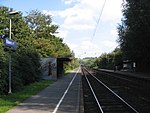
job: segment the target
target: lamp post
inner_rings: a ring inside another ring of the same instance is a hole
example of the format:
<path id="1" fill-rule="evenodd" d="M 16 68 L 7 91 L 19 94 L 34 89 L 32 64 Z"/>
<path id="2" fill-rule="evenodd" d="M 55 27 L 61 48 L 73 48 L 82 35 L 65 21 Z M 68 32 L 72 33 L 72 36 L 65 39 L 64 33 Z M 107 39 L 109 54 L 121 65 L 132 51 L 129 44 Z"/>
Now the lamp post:
<path id="1" fill-rule="evenodd" d="M 9 74 L 8 72 L 9 76 L 9 92 L 7 93 L 12 93 L 11 88 L 11 79 L 12 81 L 11 76 L 11 49 L 9 49 Z M 19 14 L 19 12 L 15 11 L 14 12 L 12 8 L 9 13 L 10 17 L 9 24 L 9 39 L 11 39 L 11 24 L 12 26 L 11 21 L 11 16 L 14 15 Z"/>

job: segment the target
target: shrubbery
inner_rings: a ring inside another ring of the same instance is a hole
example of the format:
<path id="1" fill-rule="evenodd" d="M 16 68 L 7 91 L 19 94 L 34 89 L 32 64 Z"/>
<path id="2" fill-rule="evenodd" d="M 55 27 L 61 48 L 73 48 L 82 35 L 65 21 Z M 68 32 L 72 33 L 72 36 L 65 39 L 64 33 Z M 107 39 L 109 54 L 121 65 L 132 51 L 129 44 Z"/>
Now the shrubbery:
<path id="1" fill-rule="evenodd" d="M 11 17 L 12 21 L 12 29 L 11 27 L 12 33 L 12 40 L 16 41 L 18 46 L 17 50 L 13 53 L 14 52 L 11 53 L 12 59 L 12 88 L 12 92 L 16 90 L 21 90 L 24 85 L 28 85 L 33 82 L 40 80 L 41 76 L 40 67 L 40 57 L 47 57 L 49 56 L 58 58 L 59 57 L 70 57 L 74 58 L 74 54 L 71 52 L 69 47 L 64 43 L 63 42 L 62 38 L 54 36 L 57 32 L 58 26 L 56 25 L 52 25 L 52 20 L 50 15 L 46 15 L 41 13 L 40 11 L 34 10 L 30 12 L 27 16 L 23 17 L 20 11 L 20 14 L 9 16 L 9 8 L 0 6 L 0 35 L 8 35 L 9 33 L 9 20 Z M 3 43 L 3 39 L 0 39 L 0 95 L 9 93 L 8 92 L 8 64 L 9 66 L 8 57 L 8 52 L 5 52 L 3 48 L 4 44 Z"/>
<path id="2" fill-rule="evenodd" d="M 38 54 L 36 52 L 32 51 L 28 51 L 28 53 L 20 53 L 20 55 L 14 57 L 14 62 L 15 62 L 13 67 L 14 69 L 13 73 L 12 71 L 13 77 L 13 78 L 15 81 L 13 83 L 14 88 L 15 86 L 20 84 L 21 85 L 27 85 L 31 83 L 39 80 L 40 78 L 41 73 L 40 72 L 40 58 Z"/>
<path id="3" fill-rule="evenodd" d="M 29 85 L 29 84 L 34 82 L 40 80 L 41 75 L 40 70 L 40 58 L 38 54 L 36 52 L 32 51 L 28 51 L 28 53 L 22 53 L 24 52 L 16 53 L 12 53 L 12 84 L 12 90 L 14 91 L 19 90 L 25 85 Z M 8 60 L 6 58 L 8 58 L 8 55 L 6 55 L 5 58 L 5 60 L 3 59 L 1 60 L 0 65 L 1 70 L 0 77 L 0 95 L 2 94 L 6 94 L 8 91 Z"/>

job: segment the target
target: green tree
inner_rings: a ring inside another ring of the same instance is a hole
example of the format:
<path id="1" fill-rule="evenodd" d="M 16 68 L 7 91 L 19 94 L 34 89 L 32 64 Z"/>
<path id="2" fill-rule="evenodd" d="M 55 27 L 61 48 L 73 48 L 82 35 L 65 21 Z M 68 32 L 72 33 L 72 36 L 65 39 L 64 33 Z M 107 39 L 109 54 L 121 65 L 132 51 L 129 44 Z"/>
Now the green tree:
<path id="1" fill-rule="evenodd" d="M 11 17 L 12 23 L 12 40 L 16 41 L 18 46 L 17 51 L 13 53 L 14 52 L 11 53 L 12 59 L 12 85 L 13 91 L 21 89 L 23 85 L 29 84 L 38 80 L 39 80 L 40 76 L 40 72 L 38 71 L 40 66 L 39 64 L 38 53 L 37 54 L 32 43 L 33 38 L 30 36 L 32 36 L 31 33 L 32 33 L 30 29 L 23 19 L 21 12 L 19 14 L 10 16 L 9 13 L 9 8 L 5 7 L 0 7 L 0 35 L 6 34 L 5 35 L 9 36 L 9 20 Z M 2 39 L 1 38 L 0 47 L 0 71 L 0 94 L 3 94 L 8 92 L 8 52 L 3 50 L 4 43 Z M 25 70 L 27 69 L 30 69 L 30 71 Z"/>
<path id="2" fill-rule="evenodd" d="M 100 68 L 107 69 L 109 60 L 108 59 L 107 54 L 105 53 L 101 55 L 98 59 L 98 67 Z"/>
<path id="3" fill-rule="evenodd" d="M 119 37 L 118 41 L 120 44 L 120 46 L 124 56 L 125 56 L 126 60 L 131 60 L 136 62 L 137 64 L 137 70 L 140 71 L 149 71 L 150 69 L 150 64 L 149 66 L 150 60 L 150 52 L 149 54 L 150 48 L 150 33 L 149 35 L 150 29 L 150 1 L 146 0 L 139 0 L 141 1 L 133 0 L 126 0 L 126 1 L 123 5 L 124 9 L 123 10 L 123 14 L 122 25 L 121 23 L 118 27 Z"/>
<path id="4" fill-rule="evenodd" d="M 0 35 L 2 35 L 8 33 L 9 23 L 8 12 L 8 8 L 6 7 L 2 7 L 1 5 L 0 10 Z"/>
<path id="5" fill-rule="evenodd" d="M 32 10 L 25 18 L 25 20 L 29 27 L 32 31 L 33 40 L 33 44 L 38 52 L 43 58 L 43 56 L 60 57 L 71 57 L 72 55 L 69 47 L 65 44 L 61 38 L 55 36 L 55 35 L 57 32 L 58 27 L 57 25 L 53 25 L 52 22 L 51 16 L 44 14 L 37 10 Z"/>
<path id="6" fill-rule="evenodd" d="M 28 14 L 25 18 L 25 20 L 29 27 L 32 31 L 33 34 L 35 38 L 43 38 L 41 37 L 47 38 L 51 38 L 48 36 L 52 36 L 57 31 L 58 27 L 57 25 L 52 25 L 52 20 L 50 15 L 48 15 L 44 14 L 37 10 L 32 10 L 32 11 L 28 13 Z"/>
<path id="7" fill-rule="evenodd" d="M 123 68 L 123 64 L 124 58 L 122 52 L 120 48 L 116 48 L 112 53 L 114 56 L 114 66 L 117 66 L 119 71 L 121 69 Z"/>
<path id="8" fill-rule="evenodd" d="M 15 90 L 19 90 L 25 85 L 27 85 L 33 82 L 40 80 L 41 76 L 40 67 L 40 57 L 48 56 L 55 57 L 70 57 L 74 60 L 72 61 L 75 62 L 74 54 L 71 51 L 67 44 L 63 43 L 63 41 L 60 37 L 56 37 L 54 33 L 57 33 L 58 26 L 56 25 L 52 25 L 52 21 L 51 16 L 43 14 L 40 12 L 36 10 L 37 11 L 32 11 L 25 17 L 23 17 L 21 12 L 18 13 L 20 14 L 9 16 L 9 8 L 5 7 L 0 7 L 0 35 L 5 34 L 9 37 L 9 20 L 11 17 L 12 23 L 12 40 L 16 41 L 18 47 L 16 51 L 11 53 L 12 59 L 12 84 L 13 92 L 15 88 Z M 0 95 L 8 92 L 8 52 L 4 51 L 3 46 L 4 46 L 3 41 L 2 39 L 0 42 Z"/>
<path id="9" fill-rule="evenodd" d="M 120 48 L 116 48 L 115 50 L 109 53 L 104 53 L 99 57 L 97 58 L 95 62 L 99 68 L 106 69 L 111 69 L 111 70 L 115 68 L 116 65 L 118 70 L 122 69 L 123 63 L 123 58 L 124 60 L 121 49 Z"/>

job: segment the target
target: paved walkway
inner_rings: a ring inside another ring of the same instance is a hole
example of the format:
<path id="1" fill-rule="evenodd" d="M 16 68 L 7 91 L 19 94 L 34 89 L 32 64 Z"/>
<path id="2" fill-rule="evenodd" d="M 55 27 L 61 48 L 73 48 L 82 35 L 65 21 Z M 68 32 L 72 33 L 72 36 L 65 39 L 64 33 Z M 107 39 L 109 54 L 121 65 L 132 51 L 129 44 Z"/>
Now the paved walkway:
<path id="1" fill-rule="evenodd" d="M 77 73 L 75 78 L 74 79 L 74 80 L 70 86 L 71 87 L 68 87 L 73 78 L 74 77 L 76 72 L 72 72 L 72 73 L 68 75 L 63 77 L 64 78 L 59 79 L 53 84 L 42 91 L 36 95 L 26 100 L 22 103 L 13 109 L 8 111 L 7 113 L 77 113 L 79 112 L 80 98 L 80 83 L 81 78 L 80 73 Z M 66 90 L 68 88 L 68 93 Z M 64 95 L 64 98 L 62 99 L 62 98 Z M 61 99 L 63 100 L 61 101 L 59 100 Z M 55 108 L 55 112 L 54 110 Z"/>

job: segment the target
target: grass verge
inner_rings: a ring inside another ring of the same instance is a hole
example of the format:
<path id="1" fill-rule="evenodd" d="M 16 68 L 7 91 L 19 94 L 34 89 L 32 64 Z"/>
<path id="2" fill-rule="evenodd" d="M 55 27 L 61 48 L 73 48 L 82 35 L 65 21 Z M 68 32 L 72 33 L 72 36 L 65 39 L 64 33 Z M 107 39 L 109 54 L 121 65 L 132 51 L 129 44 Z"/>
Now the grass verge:
<path id="1" fill-rule="evenodd" d="M 65 72 L 65 76 L 71 73 L 72 70 L 68 70 Z"/>
<path id="2" fill-rule="evenodd" d="M 77 68 L 74 69 L 65 71 L 65 76 L 69 74 L 74 70 L 75 70 L 79 69 Z"/>
<path id="3" fill-rule="evenodd" d="M 36 82 L 28 86 L 26 86 L 23 88 L 24 89 L 18 92 L 15 92 L 11 94 L 3 96 L 0 96 L 0 113 L 4 113 L 10 109 L 24 101 L 26 99 L 36 94 L 40 91 L 48 86 L 53 83 L 53 81 L 47 80 L 41 80 L 40 82 Z"/>

